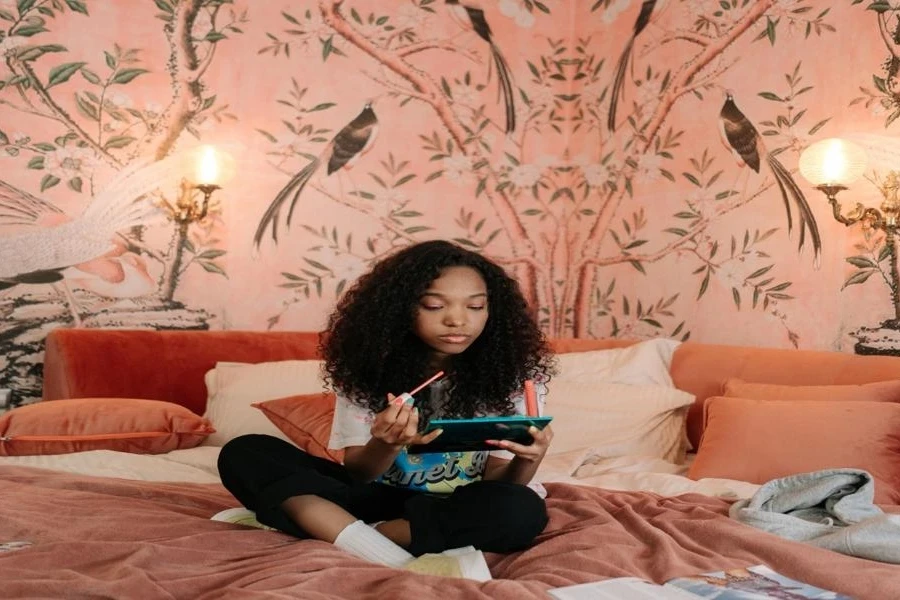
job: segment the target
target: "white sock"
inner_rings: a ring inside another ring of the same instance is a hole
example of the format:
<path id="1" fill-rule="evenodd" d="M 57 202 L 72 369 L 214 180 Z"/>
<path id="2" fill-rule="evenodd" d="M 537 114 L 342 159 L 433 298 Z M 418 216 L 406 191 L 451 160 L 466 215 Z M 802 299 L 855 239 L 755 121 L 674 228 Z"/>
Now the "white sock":
<path id="1" fill-rule="evenodd" d="M 340 532 L 334 541 L 335 545 L 361 558 L 395 568 L 402 567 L 414 558 L 411 554 L 372 527 L 360 520 L 357 520 L 346 527 Z"/>

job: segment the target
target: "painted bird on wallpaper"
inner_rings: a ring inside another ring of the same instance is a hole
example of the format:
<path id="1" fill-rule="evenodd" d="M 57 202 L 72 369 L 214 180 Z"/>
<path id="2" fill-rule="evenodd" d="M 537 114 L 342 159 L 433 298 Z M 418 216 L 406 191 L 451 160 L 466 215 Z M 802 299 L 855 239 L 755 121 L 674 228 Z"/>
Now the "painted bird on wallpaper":
<path id="1" fill-rule="evenodd" d="M 269 206 L 260 221 L 254 236 L 254 246 L 259 247 L 267 229 L 271 224 L 273 242 L 278 243 L 278 223 L 283 206 L 290 198 L 290 204 L 285 224 L 290 225 L 298 199 L 304 188 L 323 163 L 327 164 L 326 174 L 329 175 L 343 168 L 348 169 L 370 148 L 376 136 L 378 127 L 378 121 L 371 102 L 367 102 L 363 109 L 351 122 L 341 129 L 318 156 L 292 178 L 278 194 Z"/>
<path id="2" fill-rule="evenodd" d="M 162 213 L 144 196 L 154 191 L 175 175 L 180 176 L 177 170 L 183 159 L 171 158 L 122 170 L 101 192 L 96 195 L 79 215 L 70 217 L 52 203 L 36 197 L 0 180 L 0 225 L 9 226 L 28 226 L 24 232 L 18 227 L 11 234 L 0 236 L 0 291 L 24 284 L 55 284 L 62 281 L 69 308 L 76 322 L 78 318 L 71 293 L 63 280 L 69 268 L 78 268 L 83 275 L 107 274 L 109 265 L 100 263 L 121 255 L 121 241 L 116 238 L 117 233 L 134 226 L 148 224 Z"/>
<path id="3" fill-rule="evenodd" d="M 789 172 L 776 157 L 767 150 L 758 131 L 752 123 L 738 108 L 731 92 L 727 92 L 725 101 L 720 112 L 720 122 L 723 141 L 741 166 L 749 166 L 754 172 L 759 173 L 763 159 L 772 172 L 781 194 L 787 215 L 788 232 L 792 232 L 793 222 L 791 203 L 796 204 L 800 225 L 799 247 L 801 251 L 805 242 L 806 231 L 808 230 L 813 246 L 815 263 L 818 267 L 821 250 L 821 239 L 815 218 L 802 192 Z"/>
<path id="4" fill-rule="evenodd" d="M 485 18 L 484 11 L 475 4 L 474 0 L 445 0 L 453 19 L 465 30 L 473 31 L 483 40 L 489 44 L 493 59 L 497 70 L 500 89 L 504 102 L 506 123 L 505 130 L 507 134 L 511 133 L 515 130 L 516 124 L 514 93 L 510 71 L 507 61 L 494 41 L 491 29 Z"/>
<path id="5" fill-rule="evenodd" d="M 610 104 L 607 123 L 609 131 L 615 131 L 616 125 L 616 115 L 619 101 L 623 95 L 626 72 L 631 59 L 635 40 L 650 22 L 655 10 L 661 10 L 665 0 L 644 0 L 634 25 L 632 33 L 618 61 L 610 99 Z"/>

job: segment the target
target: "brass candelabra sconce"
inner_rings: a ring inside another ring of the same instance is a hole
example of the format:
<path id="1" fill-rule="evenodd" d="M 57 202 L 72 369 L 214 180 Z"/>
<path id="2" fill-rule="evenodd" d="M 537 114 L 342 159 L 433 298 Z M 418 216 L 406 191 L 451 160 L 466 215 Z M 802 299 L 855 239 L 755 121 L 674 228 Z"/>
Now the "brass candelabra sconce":
<path id="1" fill-rule="evenodd" d="M 884 233 L 884 246 L 889 262 L 889 273 L 888 282 L 893 308 L 893 317 L 882 321 L 878 329 L 862 329 L 869 332 L 883 332 L 866 335 L 864 339 L 858 335 L 860 342 L 856 344 L 856 352 L 862 354 L 891 354 L 900 355 L 900 334 L 892 334 L 900 331 L 900 273 L 898 269 L 897 242 L 900 213 L 900 173 L 890 170 L 882 180 L 876 177 L 873 181 L 881 193 L 883 200 L 879 208 L 868 207 L 858 202 L 846 214 L 837 198 L 838 193 L 849 189 L 849 184 L 862 175 L 866 168 L 867 160 L 865 150 L 849 141 L 832 138 L 815 143 L 805 150 L 800 159 L 800 169 L 803 176 L 825 195 L 831 206 L 834 219 L 848 227 L 858 224 Z"/>
<path id="2" fill-rule="evenodd" d="M 212 194 L 221 187 L 216 183 L 220 174 L 220 158 L 214 148 L 207 146 L 201 149 L 197 167 L 196 181 L 181 180 L 180 193 L 174 204 L 163 198 L 161 202 L 171 219 L 177 225 L 174 241 L 174 254 L 173 259 L 165 275 L 163 291 L 163 299 L 168 302 L 172 301 L 181 272 L 185 248 L 188 242 L 188 234 L 191 224 L 201 221 L 207 217 Z"/>

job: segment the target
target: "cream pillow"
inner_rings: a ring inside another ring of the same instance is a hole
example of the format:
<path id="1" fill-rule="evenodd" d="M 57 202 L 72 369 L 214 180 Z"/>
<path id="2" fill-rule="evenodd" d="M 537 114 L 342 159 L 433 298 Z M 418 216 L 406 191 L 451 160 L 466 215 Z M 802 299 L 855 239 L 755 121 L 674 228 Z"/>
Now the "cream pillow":
<path id="1" fill-rule="evenodd" d="M 640 385 L 649 384 L 673 388 L 674 384 L 669 371 L 673 354 L 680 342 L 675 340 L 660 338 L 645 341 L 623 348 L 557 354 L 558 375 L 554 377 L 553 381 L 565 380 L 573 382 L 601 382 Z"/>
<path id="2" fill-rule="evenodd" d="M 688 445 L 685 430 L 686 408 L 695 401 L 693 395 L 675 388 L 656 385 L 631 385 L 601 382 L 595 383 L 575 382 L 554 377 L 549 381 L 545 413 L 553 418 L 552 425 L 554 437 L 547 455 L 555 455 L 574 450 L 590 448 L 591 454 L 601 457 L 612 457 L 637 455 L 659 458 L 678 464 L 683 462 Z"/>
<path id="3" fill-rule="evenodd" d="M 249 433 L 259 433 L 271 435 L 290 442 L 289 438 L 284 434 L 259 410 L 253 407 L 253 403 L 302 394 L 310 394 L 325 391 L 322 375 L 322 360 L 292 360 L 253 364 L 220 362 L 204 376 L 208 394 L 205 416 L 217 430 L 203 441 L 204 446 L 221 446 L 234 437 Z"/>

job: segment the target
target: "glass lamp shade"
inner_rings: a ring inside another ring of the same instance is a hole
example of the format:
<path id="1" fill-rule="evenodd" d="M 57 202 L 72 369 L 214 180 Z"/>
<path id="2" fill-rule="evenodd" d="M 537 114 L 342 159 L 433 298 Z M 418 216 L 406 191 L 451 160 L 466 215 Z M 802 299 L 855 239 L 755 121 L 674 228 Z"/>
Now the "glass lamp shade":
<path id="1" fill-rule="evenodd" d="M 836 138 L 829 138 L 810 145 L 801 155 L 799 162 L 799 169 L 804 178 L 814 185 L 830 185 L 847 186 L 861 176 L 865 170 L 867 162 L 867 157 L 863 148 L 849 141 Z"/>

